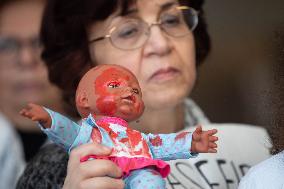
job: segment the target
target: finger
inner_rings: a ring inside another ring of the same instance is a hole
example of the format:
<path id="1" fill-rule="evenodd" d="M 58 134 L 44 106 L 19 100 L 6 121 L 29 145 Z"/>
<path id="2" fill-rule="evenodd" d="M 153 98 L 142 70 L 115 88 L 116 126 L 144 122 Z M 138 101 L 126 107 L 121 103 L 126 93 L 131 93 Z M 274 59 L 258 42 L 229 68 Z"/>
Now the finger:
<path id="1" fill-rule="evenodd" d="M 209 147 L 212 148 L 217 148 L 217 144 L 215 143 L 209 143 Z"/>
<path id="2" fill-rule="evenodd" d="M 119 178 L 122 176 L 122 172 L 120 168 L 113 162 L 109 160 L 104 160 L 98 159 L 96 160 L 91 160 L 80 164 L 80 170 L 82 174 L 83 177 L 86 178 L 101 177 L 108 176 L 114 178 Z"/>
<path id="3" fill-rule="evenodd" d="M 31 110 L 34 106 L 34 104 L 32 103 L 28 103 L 26 107 L 27 110 Z"/>
<path id="4" fill-rule="evenodd" d="M 213 130 L 209 130 L 207 131 L 208 135 L 215 135 L 217 133 L 217 129 L 211 129 Z"/>
<path id="5" fill-rule="evenodd" d="M 210 148 L 208 151 L 208 153 L 217 153 L 217 150 L 213 148 Z"/>
<path id="6" fill-rule="evenodd" d="M 210 136 L 209 139 L 210 142 L 214 142 L 218 141 L 218 137 L 214 136 Z"/>
<path id="7" fill-rule="evenodd" d="M 34 121 L 40 121 L 40 119 L 38 117 L 34 116 L 32 116 L 31 120 Z"/>
<path id="8" fill-rule="evenodd" d="M 28 103 L 28 105 L 26 106 L 33 108 L 31 107 L 36 107 L 37 105 L 33 103 Z"/>
<path id="9" fill-rule="evenodd" d="M 194 132 L 193 133 L 193 138 L 194 140 L 198 140 L 202 137 L 200 136 L 202 132 L 202 128 L 201 125 L 198 125 Z"/>
<path id="10" fill-rule="evenodd" d="M 23 110 L 19 113 L 23 116 L 29 118 L 31 117 L 28 111 L 27 110 Z"/>
<path id="11" fill-rule="evenodd" d="M 107 147 L 97 143 L 92 142 L 94 143 L 84 144 L 72 150 L 70 154 L 69 163 L 73 164 L 76 163 L 80 163 L 80 159 L 85 156 L 92 155 L 102 155 L 100 156 L 108 155 L 111 153 L 111 149 Z"/>
<path id="12" fill-rule="evenodd" d="M 19 113 L 20 115 L 25 116 L 26 110 L 27 109 L 22 109 Z"/>
<path id="13" fill-rule="evenodd" d="M 200 125 L 198 125 L 195 131 L 195 132 L 200 133 L 202 132 L 202 126 Z"/>
<path id="14" fill-rule="evenodd" d="M 108 177 L 97 177 L 95 178 L 87 179 L 81 183 L 81 188 L 86 189 L 123 189 L 124 187 L 124 183 L 122 179 L 116 179 Z"/>

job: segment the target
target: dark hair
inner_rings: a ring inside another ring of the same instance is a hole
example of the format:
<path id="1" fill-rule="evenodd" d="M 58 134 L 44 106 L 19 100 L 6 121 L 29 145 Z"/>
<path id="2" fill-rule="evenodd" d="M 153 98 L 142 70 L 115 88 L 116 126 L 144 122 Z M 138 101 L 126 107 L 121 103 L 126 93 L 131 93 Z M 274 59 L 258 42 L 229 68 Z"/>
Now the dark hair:
<path id="1" fill-rule="evenodd" d="M 93 22 L 103 20 L 119 8 L 121 10 L 121 14 L 127 10 L 129 4 L 135 3 L 135 0 L 48 0 L 46 8 L 43 17 L 41 32 L 41 38 L 44 48 L 42 55 L 42 57 L 48 68 L 50 81 L 58 86 L 63 90 L 63 98 L 66 102 L 75 107 L 74 104 L 75 91 L 79 81 L 83 74 L 95 64 L 91 62 L 89 51 L 89 46 L 87 34 L 87 29 Z M 207 27 L 204 19 L 202 6 L 204 1 L 202 0 L 179 0 L 180 5 L 187 5 L 192 7 L 199 11 L 199 23 L 197 27 L 194 31 L 196 50 L 196 61 L 198 66 L 203 61 L 209 52 L 210 48 L 210 40 L 207 31 Z"/>
<path id="2" fill-rule="evenodd" d="M 277 45 L 276 48 L 276 53 L 277 61 L 274 67 L 274 88 L 276 89 L 272 96 L 273 104 L 275 107 L 276 111 L 276 115 L 275 119 L 274 119 L 271 127 L 269 127 L 268 131 L 271 137 L 273 145 L 272 152 L 274 154 L 278 153 L 284 150 L 284 29 L 281 30 L 277 32 L 276 33 L 276 41 Z"/>
<path id="3" fill-rule="evenodd" d="M 3 8 L 7 5 L 13 2 L 16 2 L 20 0 L 1 0 L 0 3 L 0 10 L 1 12 Z"/>

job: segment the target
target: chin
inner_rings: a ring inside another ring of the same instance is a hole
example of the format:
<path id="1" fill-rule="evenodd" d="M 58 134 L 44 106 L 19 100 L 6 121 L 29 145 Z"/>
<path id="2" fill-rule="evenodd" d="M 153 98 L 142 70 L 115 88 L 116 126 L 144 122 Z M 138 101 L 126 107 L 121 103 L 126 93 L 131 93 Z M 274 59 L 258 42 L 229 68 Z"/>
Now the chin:
<path id="1" fill-rule="evenodd" d="M 150 98 L 150 100 L 146 101 L 145 99 L 145 106 L 148 108 L 146 109 L 151 109 L 156 110 L 170 108 L 174 108 L 184 102 L 184 101 L 187 97 L 189 93 L 184 91 L 177 91 L 175 92 L 163 93 L 159 93 L 155 94 L 155 98 Z"/>

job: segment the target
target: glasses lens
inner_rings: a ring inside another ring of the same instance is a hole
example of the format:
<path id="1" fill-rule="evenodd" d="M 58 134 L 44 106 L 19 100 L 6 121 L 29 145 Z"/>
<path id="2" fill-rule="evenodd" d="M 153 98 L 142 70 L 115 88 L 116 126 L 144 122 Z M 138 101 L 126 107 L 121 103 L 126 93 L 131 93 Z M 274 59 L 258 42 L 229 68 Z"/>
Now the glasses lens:
<path id="1" fill-rule="evenodd" d="M 38 37 L 22 40 L 11 37 L 0 37 L 0 63 L 3 62 L 3 64 L 9 62 L 15 63 L 15 64 L 20 61 L 20 52 L 25 48 L 30 48 L 29 53 L 32 53 L 32 55 L 37 61 L 40 60 L 41 46 L 40 42 Z"/>
<path id="2" fill-rule="evenodd" d="M 161 17 L 161 24 L 164 31 L 168 34 L 175 37 L 181 37 L 186 35 L 193 31 L 197 25 L 198 21 L 198 13 L 192 8 L 185 6 L 181 6 L 179 7 L 175 7 L 164 13 Z"/>
<path id="3" fill-rule="evenodd" d="M 20 45 L 17 40 L 11 38 L 1 37 L 0 38 L 0 54 L 1 62 L 8 62 L 12 60 L 14 60 L 17 55 L 18 51 L 20 47 Z"/>
<path id="4" fill-rule="evenodd" d="M 147 24 L 142 21 L 134 19 L 128 19 L 130 20 L 126 20 L 117 27 L 115 28 L 111 34 L 111 41 L 115 47 L 122 49 L 127 50 L 138 48 L 141 47 L 147 38 L 148 37 L 144 34 L 147 30 Z"/>

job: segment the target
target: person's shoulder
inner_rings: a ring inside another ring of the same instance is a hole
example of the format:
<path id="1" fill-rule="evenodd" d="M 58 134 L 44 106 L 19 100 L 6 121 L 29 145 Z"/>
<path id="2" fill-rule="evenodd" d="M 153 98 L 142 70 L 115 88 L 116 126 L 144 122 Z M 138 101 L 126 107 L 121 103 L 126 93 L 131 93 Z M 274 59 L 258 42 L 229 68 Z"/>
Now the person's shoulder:
<path id="1" fill-rule="evenodd" d="M 283 177 L 284 173 L 284 151 L 278 154 L 274 155 L 268 159 L 260 163 L 254 167 L 253 166 L 252 172 L 253 174 L 257 174 L 260 172 L 267 172 L 268 174 L 268 176 L 278 177 L 279 179 L 279 176 Z"/>
<path id="2" fill-rule="evenodd" d="M 284 153 L 282 152 L 267 159 L 251 168 L 249 172 L 248 171 L 248 175 L 256 176 L 260 174 L 258 173 L 264 172 L 262 173 L 269 172 L 270 175 L 271 173 L 279 170 L 281 171 L 280 167 L 284 167 Z M 282 170 L 284 173 L 284 169 Z"/>
<path id="3" fill-rule="evenodd" d="M 0 154 L 2 154 L 2 151 L 7 149 L 10 151 L 13 149 L 16 151 L 14 152 L 18 151 L 17 154 L 23 153 L 22 152 L 22 145 L 19 137 L 15 129 L 8 119 L 6 119 L 0 112 L 0 131 L 1 129 L 0 136 Z M 21 153 L 20 151 L 21 149 Z"/>
<path id="4" fill-rule="evenodd" d="M 9 133 L 10 136 L 13 132 L 12 125 L 0 112 L 0 126 L 1 130 L 0 134 L 2 135 L 8 133 Z"/>
<path id="5" fill-rule="evenodd" d="M 256 188 L 254 189 L 265 188 L 279 188 L 284 187 L 283 174 L 284 176 L 284 152 L 275 155 L 271 157 L 252 167 L 246 174 L 242 179 L 240 185 L 239 189 Z"/>

